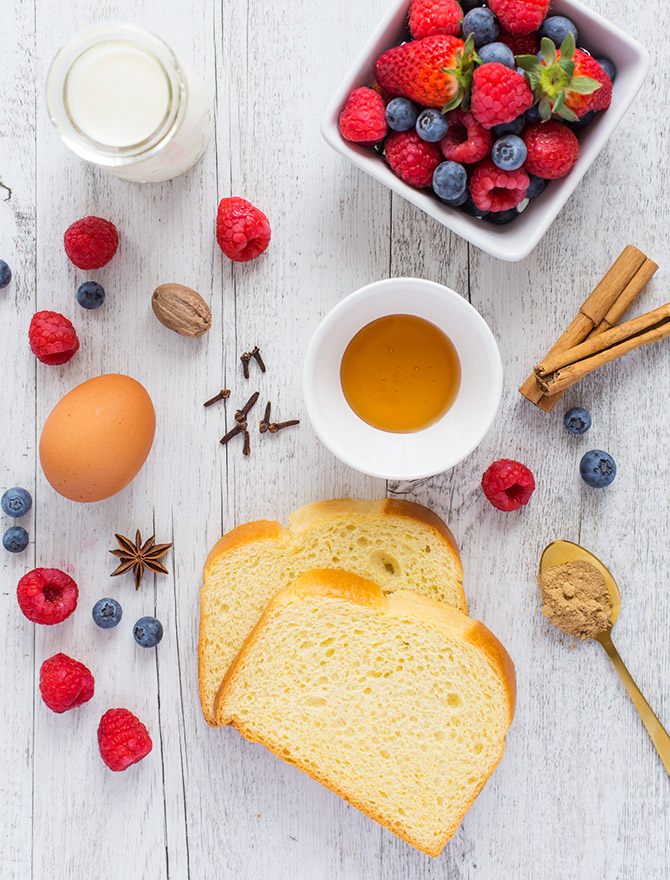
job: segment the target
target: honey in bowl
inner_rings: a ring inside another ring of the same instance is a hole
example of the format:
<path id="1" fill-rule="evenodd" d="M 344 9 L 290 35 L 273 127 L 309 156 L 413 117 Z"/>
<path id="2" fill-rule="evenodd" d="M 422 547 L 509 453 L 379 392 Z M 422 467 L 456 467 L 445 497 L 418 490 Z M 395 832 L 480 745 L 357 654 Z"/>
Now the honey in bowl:
<path id="1" fill-rule="evenodd" d="M 376 319 L 362 328 L 347 345 L 341 361 L 340 380 L 345 399 L 353 411 L 369 425 L 387 432 L 404 433 L 420 431 L 437 422 L 454 403 L 461 384 L 461 366 L 455 347 L 446 334 L 434 324 L 415 315 L 395 314 Z"/>

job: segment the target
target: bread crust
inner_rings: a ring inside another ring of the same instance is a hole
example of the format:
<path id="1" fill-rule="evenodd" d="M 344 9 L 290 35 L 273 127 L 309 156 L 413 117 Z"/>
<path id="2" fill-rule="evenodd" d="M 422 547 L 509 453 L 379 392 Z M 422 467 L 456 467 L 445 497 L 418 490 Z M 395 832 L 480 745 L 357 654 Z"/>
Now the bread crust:
<path id="1" fill-rule="evenodd" d="M 416 520 L 433 529 L 446 541 L 458 562 L 463 608 L 467 613 L 467 602 L 462 587 L 462 566 L 457 544 L 453 534 L 441 518 L 422 505 L 404 500 L 385 498 L 377 500 L 367 500 L 348 498 L 342 498 L 317 502 L 302 506 L 290 515 L 287 529 L 277 521 L 259 520 L 240 525 L 225 534 L 211 549 L 206 559 L 203 574 L 203 589 L 207 582 L 210 567 L 219 556 L 242 544 L 267 539 L 290 543 L 297 534 L 307 530 L 320 520 L 356 516 L 398 516 Z M 199 676 L 199 693 L 204 716 L 209 726 L 217 726 L 213 719 L 209 717 L 200 673 L 204 666 L 203 648 L 204 632 L 207 622 L 201 608 L 198 656 Z"/>
<path id="2" fill-rule="evenodd" d="M 486 626 L 452 607 L 408 591 L 400 590 L 387 597 L 378 585 L 371 581 L 341 570 L 320 570 L 309 571 L 297 578 L 292 585 L 273 597 L 225 675 L 216 697 L 215 710 L 217 725 L 232 725 L 249 741 L 261 744 L 284 761 L 305 772 L 369 817 L 427 855 L 437 857 L 456 831 L 462 819 L 448 827 L 439 842 L 428 848 L 401 828 L 392 827 L 382 816 L 326 778 L 315 768 L 304 765 L 299 759 L 282 754 L 281 746 L 250 730 L 243 721 L 234 715 L 225 715 L 224 704 L 226 693 L 238 669 L 242 667 L 266 621 L 281 607 L 315 596 L 346 599 L 384 614 L 400 617 L 418 617 L 429 625 L 448 630 L 451 636 L 455 629 L 463 638 L 483 651 L 502 682 L 508 699 L 508 730 L 513 718 L 516 695 L 516 681 L 514 665 L 504 646 Z M 468 810 L 502 759 L 505 745 L 503 740 L 498 758 L 487 777 L 476 788 L 467 803 L 464 813 Z"/>

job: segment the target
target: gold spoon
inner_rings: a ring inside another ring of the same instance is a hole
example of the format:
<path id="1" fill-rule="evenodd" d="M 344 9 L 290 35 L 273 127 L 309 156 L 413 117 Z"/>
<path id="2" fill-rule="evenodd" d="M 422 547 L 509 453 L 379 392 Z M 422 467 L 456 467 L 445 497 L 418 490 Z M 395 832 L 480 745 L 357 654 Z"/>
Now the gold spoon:
<path id="1" fill-rule="evenodd" d="M 612 610 L 608 628 L 594 637 L 604 648 L 627 689 L 657 750 L 666 771 L 670 774 L 670 736 L 661 724 L 637 686 L 611 640 L 611 629 L 618 617 L 621 605 L 619 589 L 612 575 L 599 559 L 580 545 L 564 540 L 558 540 L 549 544 L 543 551 L 540 562 L 540 576 L 550 567 L 576 561 L 581 561 L 589 563 L 599 570 L 603 576 L 612 602 Z"/>

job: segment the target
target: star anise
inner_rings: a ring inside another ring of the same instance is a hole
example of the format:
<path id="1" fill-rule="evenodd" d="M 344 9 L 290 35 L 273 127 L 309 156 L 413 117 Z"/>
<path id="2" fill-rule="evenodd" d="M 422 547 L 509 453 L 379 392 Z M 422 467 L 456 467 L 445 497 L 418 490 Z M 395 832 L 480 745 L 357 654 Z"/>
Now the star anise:
<path id="1" fill-rule="evenodd" d="M 155 534 L 142 545 L 141 531 L 137 530 L 134 543 L 126 537 L 116 534 L 115 536 L 121 548 L 108 551 L 121 560 L 121 564 L 110 575 L 115 576 L 123 574 L 132 569 L 136 588 L 138 590 L 142 581 L 145 568 L 154 573 L 170 573 L 158 560 L 172 547 L 172 543 L 164 544 L 155 544 Z"/>

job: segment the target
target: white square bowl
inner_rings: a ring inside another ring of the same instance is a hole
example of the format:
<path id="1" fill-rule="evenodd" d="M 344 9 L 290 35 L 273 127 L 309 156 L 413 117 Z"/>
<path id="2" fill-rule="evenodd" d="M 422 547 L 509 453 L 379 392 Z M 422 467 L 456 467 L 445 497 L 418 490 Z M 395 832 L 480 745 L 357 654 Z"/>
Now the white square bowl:
<path id="1" fill-rule="evenodd" d="M 580 133 L 580 153 L 576 165 L 566 177 L 552 182 L 540 197 L 532 201 L 518 219 L 511 224 L 499 227 L 442 204 L 430 191 L 413 188 L 395 175 L 380 154 L 371 148 L 359 146 L 342 138 L 338 128 L 339 117 L 349 94 L 358 86 L 374 83 L 374 66 L 377 59 L 385 50 L 407 39 L 408 0 L 395 0 L 327 107 L 321 122 L 321 133 L 330 146 L 372 176 L 468 241 L 497 258 L 508 261 L 518 261 L 528 256 L 543 236 L 621 120 L 642 86 L 650 65 L 649 53 L 641 44 L 576 0 L 555 0 L 551 7 L 552 14 L 564 14 L 576 23 L 579 31 L 579 45 L 586 47 L 593 57 L 609 57 L 617 67 L 611 106 Z"/>

